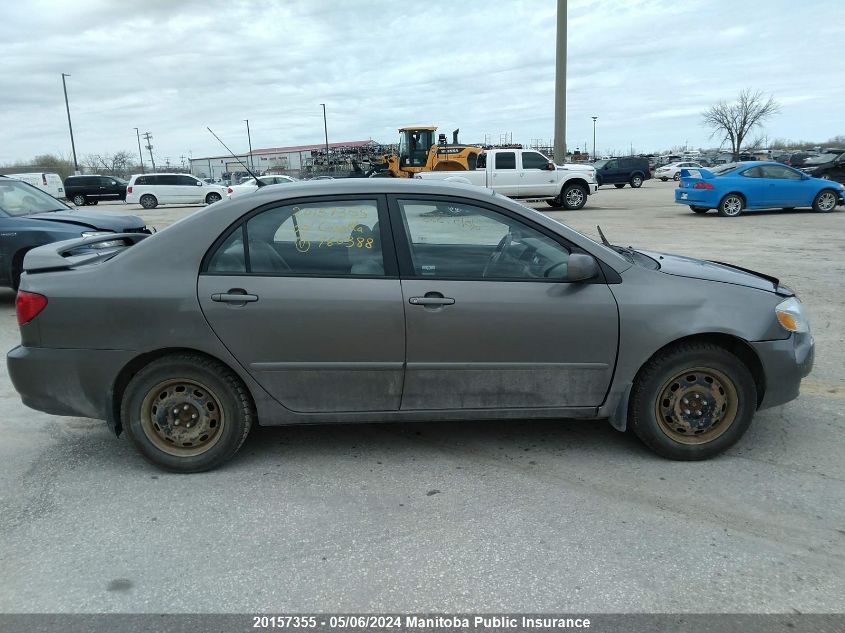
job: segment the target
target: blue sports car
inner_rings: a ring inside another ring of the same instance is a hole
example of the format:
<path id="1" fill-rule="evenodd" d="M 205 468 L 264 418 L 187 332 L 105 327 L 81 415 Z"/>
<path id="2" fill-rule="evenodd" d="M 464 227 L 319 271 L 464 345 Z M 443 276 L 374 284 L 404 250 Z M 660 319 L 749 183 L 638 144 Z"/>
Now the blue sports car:
<path id="1" fill-rule="evenodd" d="M 679 185 L 675 192 L 675 202 L 689 206 L 695 213 L 705 213 L 711 209 L 717 209 L 721 216 L 736 217 L 747 209 L 781 209 L 789 210 L 799 207 L 806 207 L 818 212 L 831 212 L 838 205 L 845 204 L 845 185 L 832 181 L 812 177 L 800 171 L 780 163 L 765 161 L 749 161 L 722 165 L 709 169 L 681 169 Z"/>

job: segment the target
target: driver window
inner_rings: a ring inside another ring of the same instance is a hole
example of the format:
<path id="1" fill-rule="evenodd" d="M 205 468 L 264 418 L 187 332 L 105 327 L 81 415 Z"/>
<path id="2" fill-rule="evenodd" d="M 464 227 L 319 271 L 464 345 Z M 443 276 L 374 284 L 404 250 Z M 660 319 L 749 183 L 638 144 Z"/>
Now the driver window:
<path id="1" fill-rule="evenodd" d="M 488 209 L 450 201 L 398 200 L 410 247 L 412 264 L 416 275 L 426 277 L 466 279 L 529 280 L 558 280 L 565 277 L 569 250 L 551 238 L 517 220 Z"/>

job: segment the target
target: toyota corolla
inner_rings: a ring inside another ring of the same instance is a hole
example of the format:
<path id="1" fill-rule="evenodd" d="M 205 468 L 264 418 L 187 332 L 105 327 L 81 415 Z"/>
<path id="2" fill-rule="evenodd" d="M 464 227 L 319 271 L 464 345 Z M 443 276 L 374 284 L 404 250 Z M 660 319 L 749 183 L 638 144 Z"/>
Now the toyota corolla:
<path id="1" fill-rule="evenodd" d="M 423 420 L 575 418 L 606 419 L 619 431 L 629 427 L 655 452 L 670 459 L 693 460 L 714 456 L 738 441 L 757 411 L 793 400 L 813 362 L 813 343 L 803 305 L 792 291 L 773 277 L 734 266 L 596 242 L 542 214 L 494 193 L 460 185 L 368 178 L 272 186 L 210 206 L 154 235 L 93 236 L 40 247 L 27 254 L 16 305 L 22 343 L 8 353 L 9 373 L 26 406 L 53 414 L 104 419 L 115 434 L 126 433 L 145 457 L 162 468 L 183 472 L 208 471 L 236 454 L 253 425 Z"/>

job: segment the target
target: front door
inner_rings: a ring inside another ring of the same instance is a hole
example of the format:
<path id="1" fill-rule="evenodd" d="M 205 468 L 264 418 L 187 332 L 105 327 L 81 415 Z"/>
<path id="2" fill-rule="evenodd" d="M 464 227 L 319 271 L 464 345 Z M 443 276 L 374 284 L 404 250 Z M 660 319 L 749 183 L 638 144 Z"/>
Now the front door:
<path id="1" fill-rule="evenodd" d="M 198 279 L 198 297 L 205 316 L 219 338 L 251 375 L 286 408 L 299 412 L 350 412 L 398 410 L 400 402 L 405 354 L 404 309 L 391 241 L 382 249 L 380 216 L 385 212 L 382 200 L 370 196 L 281 205 L 262 211 L 236 227 L 212 253 Z"/>
<path id="2" fill-rule="evenodd" d="M 800 172 L 784 165 L 761 165 L 760 168 L 768 191 L 767 202 L 775 206 L 791 207 L 802 206 L 810 206 L 813 196 L 811 183 L 803 178 Z"/>
<path id="3" fill-rule="evenodd" d="M 446 203 L 433 197 L 407 197 L 396 200 L 392 208 L 396 240 L 401 246 L 402 285 L 407 337 L 406 370 L 402 410 L 591 407 L 602 403 L 612 377 L 618 341 L 618 311 L 612 294 L 605 283 L 564 283 L 567 259 L 574 247 L 496 207 L 454 200 Z"/>
<path id="4" fill-rule="evenodd" d="M 549 168 L 550 162 L 547 158 L 538 152 L 524 151 L 521 155 L 522 164 L 520 173 L 519 192 L 519 197 L 548 196 L 555 196 L 559 195 L 556 170 Z"/>

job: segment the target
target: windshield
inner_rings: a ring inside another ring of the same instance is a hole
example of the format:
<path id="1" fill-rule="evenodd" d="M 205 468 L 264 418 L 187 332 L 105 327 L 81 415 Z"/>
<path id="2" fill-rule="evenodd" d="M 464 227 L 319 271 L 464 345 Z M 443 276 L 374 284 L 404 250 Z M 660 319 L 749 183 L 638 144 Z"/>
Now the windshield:
<path id="1" fill-rule="evenodd" d="M 592 163 L 595 168 L 597 169 L 601 169 L 604 165 L 608 163 L 608 160 L 600 160 Z"/>
<path id="2" fill-rule="evenodd" d="M 742 165 L 739 163 L 727 163 L 712 168 L 710 171 L 714 174 L 718 176 L 732 171 L 737 169 Z"/>
<path id="3" fill-rule="evenodd" d="M 838 154 L 832 153 L 827 153 L 816 156 L 809 157 L 805 160 L 805 164 L 813 164 L 824 163 L 832 161 L 837 158 Z"/>
<path id="4" fill-rule="evenodd" d="M 0 178 L 0 210 L 6 214 L 15 217 L 55 211 L 67 211 L 71 209 L 55 198 L 37 188 L 23 182 L 9 178 Z"/>

